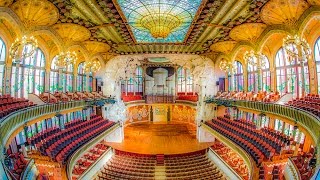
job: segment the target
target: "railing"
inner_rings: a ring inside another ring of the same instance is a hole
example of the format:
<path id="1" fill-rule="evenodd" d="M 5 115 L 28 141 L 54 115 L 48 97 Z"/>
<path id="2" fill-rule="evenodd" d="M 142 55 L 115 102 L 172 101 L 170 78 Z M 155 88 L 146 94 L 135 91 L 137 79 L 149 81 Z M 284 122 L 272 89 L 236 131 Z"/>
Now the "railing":
<path id="1" fill-rule="evenodd" d="M 241 156 L 248 168 L 249 172 L 249 179 L 253 179 L 254 168 L 254 164 L 253 160 L 249 154 L 239 146 L 233 142 L 223 135 L 219 133 L 207 125 L 203 123 L 200 125 L 202 126 L 208 131 L 213 134 L 213 136 L 223 143 L 235 152 L 237 152 L 239 156 Z"/>
<path id="2" fill-rule="evenodd" d="M 287 164 L 285 168 L 284 175 L 286 179 L 295 180 L 300 180 L 301 178 L 299 171 L 295 164 L 292 160 L 293 159 L 289 158 Z"/>
<path id="3" fill-rule="evenodd" d="M 220 162 L 218 161 L 223 162 L 221 163 L 215 163 L 220 166 L 218 167 L 223 170 L 221 171 L 224 171 L 221 166 L 223 166 L 227 168 L 229 170 L 224 170 L 226 171 L 225 173 L 226 175 L 226 172 L 231 173 L 233 173 L 229 175 L 228 173 L 227 175 L 228 177 L 232 177 L 230 176 L 234 177 L 230 179 L 240 179 L 240 180 L 243 178 L 226 162 L 222 157 L 221 158 L 219 154 L 214 151 L 216 150 L 213 150 L 210 146 L 208 154 L 209 154 L 209 152 L 213 153 L 215 157 L 219 158 L 215 161 L 219 160 L 217 161 Z"/>
<path id="4" fill-rule="evenodd" d="M 218 105 L 221 105 L 229 107 L 236 107 L 258 111 L 262 113 L 266 113 L 275 115 L 289 119 L 295 122 L 303 127 L 308 130 L 313 139 L 316 144 L 317 148 L 317 166 L 320 166 L 320 118 L 313 114 L 304 110 L 283 105 L 271 103 L 258 102 L 254 101 L 233 100 L 221 99 L 208 99 L 204 102 L 209 103 L 214 103 Z"/>
<path id="5" fill-rule="evenodd" d="M 20 177 L 20 180 L 27 180 L 36 179 L 36 173 L 37 169 L 36 171 L 35 161 L 32 159 L 30 159 L 28 163 Z"/>
<path id="6" fill-rule="evenodd" d="M 90 149 L 100 142 L 110 133 L 121 126 L 119 124 L 118 122 L 117 124 L 115 124 L 110 128 L 108 129 L 104 132 L 97 136 L 93 139 L 79 148 L 76 152 L 72 154 L 70 159 L 68 160 L 67 167 L 67 173 L 68 179 L 72 179 L 72 170 L 75 165 L 77 160 L 85 153 Z M 85 171 L 81 176 L 86 173 L 88 171 Z M 92 164 L 91 167 L 95 165 L 93 164 Z"/>

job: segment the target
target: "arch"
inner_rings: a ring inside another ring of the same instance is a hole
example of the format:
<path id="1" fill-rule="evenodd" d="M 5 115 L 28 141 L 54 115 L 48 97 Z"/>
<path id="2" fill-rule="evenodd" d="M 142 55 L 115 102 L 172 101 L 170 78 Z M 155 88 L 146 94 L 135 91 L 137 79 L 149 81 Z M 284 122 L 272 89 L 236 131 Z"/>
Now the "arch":
<path id="1" fill-rule="evenodd" d="M 308 66 L 307 62 L 305 62 L 304 67 L 304 73 L 305 77 L 304 79 L 302 78 L 301 67 L 297 59 L 292 59 L 292 61 L 289 61 L 289 59 L 286 55 L 284 48 L 280 48 L 277 52 L 275 59 L 276 77 L 276 81 L 277 85 L 276 88 L 278 92 L 282 95 L 286 93 L 292 93 L 294 97 L 301 97 L 302 93 L 302 81 L 305 81 L 305 88 L 307 94 L 309 91 L 309 77 Z"/>
<path id="2" fill-rule="evenodd" d="M 233 61 L 237 60 L 236 59 L 242 63 L 244 63 L 243 60 L 243 56 L 246 51 L 254 50 L 254 46 L 251 43 L 247 42 L 248 43 L 244 42 L 240 42 L 242 43 L 238 43 L 234 48 L 234 49 L 231 54 L 231 60 Z"/>
<path id="3" fill-rule="evenodd" d="M 288 30 L 287 32 L 285 29 L 273 29 L 264 34 L 258 46 L 258 52 L 260 52 L 267 56 L 270 62 L 270 67 L 274 67 L 273 64 L 274 66 L 273 60 L 275 55 L 279 48 L 281 48 L 283 43 L 282 39 L 286 37 L 286 36 L 290 34 Z"/>
<path id="4" fill-rule="evenodd" d="M 28 94 L 30 93 L 39 94 L 44 92 L 45 86 L 45 74 L 46 60 L 43 51 L 39 48 L 38 47 L 33 56 L 23 59 L 19 65 L 14 62 L 12 63 L 11 82 L 12 86 L 11 87 L 11 95 L 17 97 L 21 97 L 28 98 Z M 24 50 L 29 51 L 29 45 L 28 44 Z"/>

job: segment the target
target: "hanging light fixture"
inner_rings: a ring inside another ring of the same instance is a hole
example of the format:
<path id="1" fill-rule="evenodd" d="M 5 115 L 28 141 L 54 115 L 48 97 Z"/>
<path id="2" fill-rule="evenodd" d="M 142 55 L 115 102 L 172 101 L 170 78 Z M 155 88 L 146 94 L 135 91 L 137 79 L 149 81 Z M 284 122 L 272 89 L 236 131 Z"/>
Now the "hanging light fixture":
<path id="1" fill-rule="evenodd" d="M 288 57 L 288 59 L 290 62 L 295 61 L 296 58 L 300 63 L 307 61 L 307 60 L 311 54 L 311 49 L 309 45 L 306 41 L 306 40 L 302 38 L 297 35 L 291 36 L 292 35 L 288 35 L 287 37 L 283 39 L 283 47 L 285 50 Z"/>
<path id="2" fill-rule="evenodd" d="M 311 54 L 311 49 L 309 45 L 306 41 L 306 40 L 302 38 L 297 35 L 291 36 L 292 35 L 288 35 L 287 37 L 283 39 L 283 47 L 287 56 L 289 62 L 292 63 L 300 63 L 301 69 L 302 96 L 306 95 L 305 94 L 305 81 L 304 66 L 305 62 L 309 59 L 309 57 Z M 299 94 L 298 92 L 298 96 L 299 98 Z"/>
<path id="3" fill-rule="evenodd" d="M 76 64 L 77 58 L 77 56 L 75 52 L 66 51 L 68 52 L 64 53 L 66 52 L 62 52 L 58 55 L 57 59 L 58 58 L 55 65 L 58 66 L 59 69 L 62 69 L 66 67 L 70 64 Z"/>
<path id="4" fill-rule="evenodd" d="M 236 69 L 235 65 L 233 63 L 226 60 L 222 60 L 219 65 L 219 67 L 222 71 L 227 72 L 232 72 L 230 71 L 234 72 Z"/>
<path id="5" fill-rule="evenodd" d="M 84 68 L 86 72 L 94 72 L 99 71 L 100 67 L 101 69 L 101 63 L 97 60 L 93 60 L 95 61 L 86 61 L 84 64 Z"/>
<path id="6" fill-rule="evenodd" d="M 21 40 L 17 38 L 11 46 L 9 52 L 10 57 L 12 58 L 15 63 L 19 63 L 24 59 L 30 57 L 35 53 L 38 46 L 37 40 L 32 36 L 31 37 L 23 36 Z"/>
<path id="7" fill-rule="evenodd" d="M 245 52 L 244 57 L 244 61 L 245 59 L 246 63 L 257 67 L 257 69 L 261 69 L 265 68 L 266 64 L 266 61 L 263 60 L 267 57 L 264 54 L 260 53 L 256 53 L 252 50 L 250 51 Z"/>

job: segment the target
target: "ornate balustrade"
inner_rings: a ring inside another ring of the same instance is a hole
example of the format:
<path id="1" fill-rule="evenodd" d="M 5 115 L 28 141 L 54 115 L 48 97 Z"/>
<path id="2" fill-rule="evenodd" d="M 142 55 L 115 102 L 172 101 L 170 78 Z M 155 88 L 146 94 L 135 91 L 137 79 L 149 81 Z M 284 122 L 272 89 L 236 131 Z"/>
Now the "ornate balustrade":
<path id="1" fill-rule="evenodd" d="M 301 177 L 298 169 L 295 164 L 291 158 L 289 158 L 285 168 L 285 170 L 284 174 L 286 179 L 297 180 L 301 179 Z"/>
<path id="2" fill-rule="evenodd" d="M 228 107 L 235 107 L 252 110 L 275 115 L 289 119 L 295 122 L 299 125 L 305 128 L 309 132 L 313 139 L 316 144 L 317 150 L 317 166 L 320 166 L 320 118 L 311 113 L 301 109 L 290 107 L 283 105 L 278 104 L 250 101 L 236 100 L 218 99 L 213 98 L 205 100 L 206 103 L 214 103 L 218 105 L 222 105 Z"/>

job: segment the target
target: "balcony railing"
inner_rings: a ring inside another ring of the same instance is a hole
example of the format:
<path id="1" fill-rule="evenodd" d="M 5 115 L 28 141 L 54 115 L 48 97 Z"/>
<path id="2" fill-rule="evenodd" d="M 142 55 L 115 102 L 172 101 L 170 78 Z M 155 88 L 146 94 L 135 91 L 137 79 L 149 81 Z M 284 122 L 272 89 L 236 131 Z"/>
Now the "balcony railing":
<path id="1" fill-rule="evenodd" d="M 218 99 L 212 98 L 205 101 L 207 103 L 214 103 L 218 105 L 222 105 L 228 107 L 235 107 L 247 109 L 275 115 L 289 119 L 295 122 L 303 127 L 308 130 L 313 139 L 316 144 L 317 148 L 317 166 L 320 166 L 320 118 L 313 114 L 304 110 L 283 105 L 271 103 L 267 103 L 254 101 L 232 100 L 224 99 Z"/>

